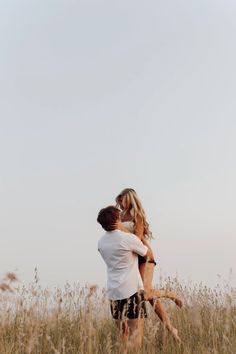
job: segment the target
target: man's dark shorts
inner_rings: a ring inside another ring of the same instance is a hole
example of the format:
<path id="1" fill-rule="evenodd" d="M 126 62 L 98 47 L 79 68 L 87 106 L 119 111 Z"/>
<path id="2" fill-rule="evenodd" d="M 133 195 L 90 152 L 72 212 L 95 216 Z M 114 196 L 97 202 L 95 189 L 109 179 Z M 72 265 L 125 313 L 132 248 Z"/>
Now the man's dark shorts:
<path id="1" fill-rule="evenodd" d="M 119 300 L 110 300 L 110 305 L 112 316 L 113 318 L 117 320 L 132 319 L 142 318 L 147 317 L 146 307 L 144 297 L 144 293 L 145 292 L 141 291 L 136 293 L 128 298 Z"/>

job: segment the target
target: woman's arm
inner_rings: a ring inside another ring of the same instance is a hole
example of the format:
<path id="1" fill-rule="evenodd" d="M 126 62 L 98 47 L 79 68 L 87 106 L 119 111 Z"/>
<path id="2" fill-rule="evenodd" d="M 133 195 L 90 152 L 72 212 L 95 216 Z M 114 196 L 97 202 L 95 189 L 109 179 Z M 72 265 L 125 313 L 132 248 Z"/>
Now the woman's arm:
<path id="1" fill-rule="evenodd" d="M 128 233 L 130 233 L 130 231 L 121 223 L 120 222 L 118 229 L 121 231 Z"/>

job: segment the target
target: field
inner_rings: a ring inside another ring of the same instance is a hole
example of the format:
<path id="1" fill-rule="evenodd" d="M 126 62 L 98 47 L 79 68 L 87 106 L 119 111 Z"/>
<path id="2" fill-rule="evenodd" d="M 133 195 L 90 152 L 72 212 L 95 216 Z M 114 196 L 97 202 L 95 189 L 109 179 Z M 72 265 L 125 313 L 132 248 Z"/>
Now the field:
<path id="1" fill-rule="evenodd" d="M 36 273 L 34 282 L 27 287 L 17 285 L 14 274 L 9 273 L 0 286 L 0 354 L 93 354 L 126 353 L 125 348 L 120 344 L 114 324 L 110 316 L 108 303 L 106 297 L 105 290 L 89 285 L 82 287 L 78 284 L 66 284 L 63 289 L 55 288 L 51 290 L 41 288 Z M 163 327 L 150 305 L 148 305 L 149 315 L 145 323 L 145 330 L 143 343 L 140 353 L 185 354 L 236 354 L 236 289 L 226 285 L 223 290 L 219 287 L 212 289 L 199 285 L 182 285 L 176 280 L 167 279 L 162 281 L 162 288 L 171 288 L 182 294 L 185 304 L 182 309 L 177 308 L 169 301 L 164 301 L 173 322 L 178 329 L 182 340 L 182 344 L 177 344 Z"/>

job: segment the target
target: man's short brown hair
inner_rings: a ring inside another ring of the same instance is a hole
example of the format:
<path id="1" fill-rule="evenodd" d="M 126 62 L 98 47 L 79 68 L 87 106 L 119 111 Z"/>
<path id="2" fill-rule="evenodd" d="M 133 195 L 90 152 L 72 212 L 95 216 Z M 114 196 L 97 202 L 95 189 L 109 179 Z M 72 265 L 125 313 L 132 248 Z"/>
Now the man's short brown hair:
<path id="1" fill-rule="evenodd" d="M 108 207 L 101 209 L 98 214 L 97 220 L 98 224 L 99 222 L 103 228 L 107 231 L 111 231 L 116 229 L 116 227 L 115 225 L 118 220 L 120 216 L 120 210 L 114 206 L 108 206 Z"/>

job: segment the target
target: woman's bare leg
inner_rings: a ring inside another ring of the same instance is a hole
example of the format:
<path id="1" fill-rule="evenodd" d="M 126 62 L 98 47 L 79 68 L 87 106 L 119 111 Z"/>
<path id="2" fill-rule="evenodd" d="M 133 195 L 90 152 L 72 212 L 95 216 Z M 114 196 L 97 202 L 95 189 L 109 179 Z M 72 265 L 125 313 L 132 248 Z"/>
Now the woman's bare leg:
<path id="1" fill-rule="evenodd" d="M 154 270 L 154 264 L 152 263 L 142 263 L 139 267 L 140 273 L 143 281 L 145 293 L 146 293 L 146 297 L 154 308 L 155 311 L 158 316 L 166 327 L 177 340 L 180 341 L 180 338 L 179 338 L 177 329 L 172 325 L 170 320 L 164 307 L 159 300 L 156 299 L 159 297 L 168 297 L 175 301 L 176 301 L 176 297 L 173 297 L 174 293 L 169 291 L 169 295 L 171 293 L 171 297 L 166 295 L 168 295 L 168 291 L 162 290 L 156 290 L 152 288 L 152 282 Z M 182 306 L 182 301 L 181 304 Z"/>
<path id="2" fill-rule="evenodd" d="M 172 325 L 170 320 L 164 307 L 159 300 L 153 301 L 155 300 L 149 300 L 149 301 L 154 308 L 154 309 L 156 313 L 163 323 L 168 330 L 169 330 L 176 340 L 181 341 L 179 336 L 178 335 L 178 330 Z"/>
<path id="3" fill-rule="evenodd" d="M 141 263 L 139 267 L 140 273 L 143 281 L 145 292 L 145 296 L 146 300 L 150 300 L 160 298 L 168 298 L 175 302 L 176 306 L 182 307 L 182 302 L 175 292 L 166 290 L 159 290 L 153 289 L 152 284 L 153 275 L 154 271 L 154 264 L 152 263 Z"/>
<path id="4" fill-rule="evenodd" d="M 147 300 L 152 300 L 154 297 L 155 299 L 162 298 L 167 298 L 172 300 L 177 306 L 181 308 L 183 305 L 182 300 L 178 297 L 176 293 L 171 291 L 166 290 L 162 290 L 150 289 L 148 293 L 146 295 Z"/>

